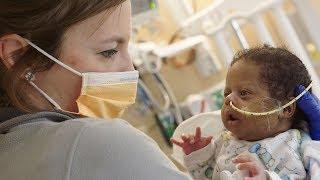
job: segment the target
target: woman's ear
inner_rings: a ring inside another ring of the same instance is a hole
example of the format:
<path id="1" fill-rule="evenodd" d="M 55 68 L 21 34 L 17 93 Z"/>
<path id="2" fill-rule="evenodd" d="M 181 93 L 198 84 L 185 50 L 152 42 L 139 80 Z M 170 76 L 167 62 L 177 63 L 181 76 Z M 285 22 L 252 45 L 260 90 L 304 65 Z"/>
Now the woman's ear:
<path id="1" fill-rule="evenodd" d="M 283 109 L 283 110 L 280 116 L 282 117 L 280 118 L 287 119 L 291 119 L 294 115 L 296 111 L 296 106 L 297 106 L 295 102 L 294 103 L 287 107 Z M 291 98 L 289 99 L 291 100 L 295 98 L 293 97 Z"/>
<path id="2" fill-rule="evenodd" d="M 20 36 L 16 34 L 9 34 L 11 35 L 6 35 L 1 37 L 0 40 L 0 59 L 5 65 L 9 70 L 14 64 L 15 64 L 17 60 L 14 55 L 13 53 L 16 51 L 21 49 L 27 46 L 27 42 Z"/>

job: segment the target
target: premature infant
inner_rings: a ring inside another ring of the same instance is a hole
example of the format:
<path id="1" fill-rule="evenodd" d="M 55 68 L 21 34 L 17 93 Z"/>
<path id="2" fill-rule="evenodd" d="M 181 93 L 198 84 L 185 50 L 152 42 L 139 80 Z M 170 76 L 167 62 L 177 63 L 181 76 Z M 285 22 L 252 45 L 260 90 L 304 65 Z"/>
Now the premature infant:
<path id="1" fill-rule="evenodd" d="M 311 79 L 305 67 L 299 58 L 287 50 L 282 48 L 275 48 L 266 46 L 249 49 L 240 52 L 235 56 L 227 74 L 225 90 L 224 92 L 225 100 L 221 113 L 223 123 L 226 129 L 219 137 L 201 137 L 201 128 L 197 128 L 195 134 L 181 137 L 182 141 L 172 139 L 173 143 L 183 148 L 185 154 L 184 162 L 191 176 L 195 179 L 216 180 L 225 177 L 231 177 L 235 174 L 239 174 L 243 179 L 255 179 L 259 180 L 270 179 L 320 179 L 320 142 L 312 141 L 309 136 L 307 131 L 308 127 L 307 119 L 299 108 L 293 103 L 280 112 L 261 116 L 251 116 L 242 113 L 231 107 L 230 102 L 237 108 L 249 111 L 262 112 L 269 109 L 264 101 L 266 98 L 275 99 L 280 103 L 279 107 L 287 103 L 294 98 L 294 91 L 295 87 L 302 85 L 306 87 L 311 83 Z"/>

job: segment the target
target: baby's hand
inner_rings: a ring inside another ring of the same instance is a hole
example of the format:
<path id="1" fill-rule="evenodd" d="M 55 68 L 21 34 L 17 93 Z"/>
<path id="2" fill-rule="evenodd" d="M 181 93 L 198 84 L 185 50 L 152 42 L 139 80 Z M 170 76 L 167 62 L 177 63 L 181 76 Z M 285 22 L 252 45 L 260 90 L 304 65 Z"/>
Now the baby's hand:
<path id="1" fill-rule="evenodd" d="M 203 148 L 208 145 L 211 141 L 212 140 L 212 136 L 206 137 L 201 137 L 201 130 L 199 126 L 198 128 L 197 126 L 195 135 L 190 135 L 188 136 L 182 135 L 181 138 L 183 141 L 183 142 L 178 141 L 174 139 L 171 139 L 171 142 L 181 147 L 186 155 L 188 155 L 193 152 Z"/>
<path id="2" fill-rule="evenodd" d="M 249 172 L 249 177 L 244 177 L 244 180 L 266 180 L 267 178 L 265 172 L 264 173 L 265 168 L 260 161 L 259 161 L 253 157 L 248 154 L 239 154 L 233 161 L 233 163 L 237 164 L 237 168 L 240 170 L 245 170 Z"/>

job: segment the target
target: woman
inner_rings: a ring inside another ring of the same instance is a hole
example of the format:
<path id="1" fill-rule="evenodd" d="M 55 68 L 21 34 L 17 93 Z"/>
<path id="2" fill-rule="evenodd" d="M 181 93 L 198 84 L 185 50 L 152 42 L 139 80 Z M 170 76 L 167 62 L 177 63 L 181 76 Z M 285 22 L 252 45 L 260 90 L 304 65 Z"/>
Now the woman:
<path id="1" fill-rule="evenodd" d="M 134 180 L 151 179 L 187 179 L 160 150 L 154 141 L 122 120 L 113 119 L 120 115 L 126 107 L 134 102 L 138 74 L 134 69 L 127 50 L 130 37 L 130 18 L 131 12 L 130 1 L 118 0 L 29 0 L 22 1 L 13 0 L 1 0 L 0 5 L 0 80 L 1 84 L 0 137 L 0 179 L 106 179 L 115 180 L 130 179 Z M 99 116 L 106 119 L 97 119 Z M 79 118 L 85 116 L 89 118 Z"/>

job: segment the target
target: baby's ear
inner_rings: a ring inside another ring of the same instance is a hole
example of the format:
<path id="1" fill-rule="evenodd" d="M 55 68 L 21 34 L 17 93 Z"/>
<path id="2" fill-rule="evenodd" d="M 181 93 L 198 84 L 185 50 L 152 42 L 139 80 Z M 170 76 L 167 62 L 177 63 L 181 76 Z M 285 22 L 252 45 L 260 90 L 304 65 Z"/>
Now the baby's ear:
<path id="1" fill-rule="evenodd" d="M 281 118 L 284 119 L 291 119 L 294 115 L 296 111 L 296 104 L 294 101 L 294 103 L 287 107 L 283 109 L 282 113 L 280 115 Z M 293 96 L 292 98 L 291 96 L 290 101 L 295 98 Z"/>

